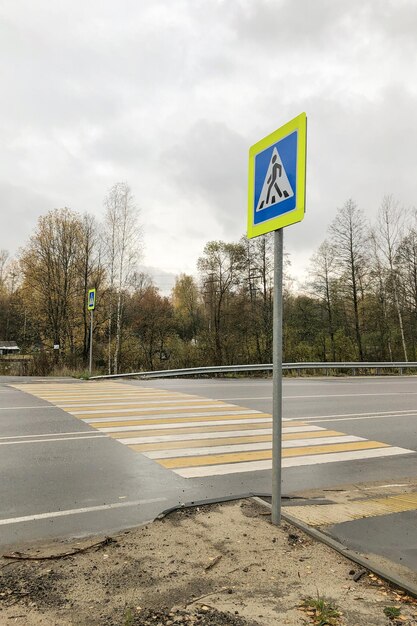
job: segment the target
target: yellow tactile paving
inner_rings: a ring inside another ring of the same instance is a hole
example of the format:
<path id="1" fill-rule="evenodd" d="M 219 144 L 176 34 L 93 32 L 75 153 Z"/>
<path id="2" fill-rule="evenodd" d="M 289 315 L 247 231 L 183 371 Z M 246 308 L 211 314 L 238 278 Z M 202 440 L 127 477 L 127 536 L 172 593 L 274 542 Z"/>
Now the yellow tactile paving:
<path id="1" fill-rule="evenodd" d="M 381 498 L 374 498 L 359 500 L 354 500 L 347 503 L 340 503 L 317 506 L 312 505 L 292 507 L 285 507 L 286 511 L 293 516 L 313 526 L 323 526 L 347 522 L 352 520 L 403 512 L 417 510 L 417 493 L 410 493 Z"/>

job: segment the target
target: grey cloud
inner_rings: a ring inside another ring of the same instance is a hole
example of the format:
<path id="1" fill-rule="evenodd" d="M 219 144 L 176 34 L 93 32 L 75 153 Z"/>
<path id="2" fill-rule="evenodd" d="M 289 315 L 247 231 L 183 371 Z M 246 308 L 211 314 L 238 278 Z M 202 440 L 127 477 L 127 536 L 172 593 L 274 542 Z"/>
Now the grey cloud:
<path id="1" fill-rule="evenodd" d="M 170 272 L 165 271 L 153 266 L 142 265 L 139 267 L 139 271 L 149 275 L 154 283 L 159 289 L 162 295 L 170 295 L 171 291 L 175 284 L 177 276 L 177 274 Z"/>
<path id="2" fill-rule="evenodd" d="M 415 28 L 417 17 L 417 7 L 412 0 L 387 0 L 382 3 L 377 0 L 352 0 L 348 2 L 334 2 L 334 0 L 316 0 L 312 2 L 305 0 L 298 2 L 290 0 L 260 0 L 256 2 L 236 2 L 235 29 L 240 44 L 246 43 L 281 51 L 286 48 L 289 53 L 298 48 L 318 48 L 322 51 L 344 44 L 352 46 L 371 43 L 374 38 L 382 34 L 386 44 L 390 40 L 412 38 L 415 45 Z"/>
<path id="3" fill-rule="evenodd" d="M 73 1 L 23 0 L 3 6 L 0 18 L 0 68 L 3 78 L 0 120 L 2 169 L 0 173 L 0 206 L 8 218 L 0 248 L 23 242 L 40 213 L 59 205 L 99 213 L 106 190 L 117 180 L 128 180 L 142 208 L 150 240 L 159 244 L 147 247 L 148 265 L 179 268 L 197 247 L 212 238 L 237 239 L 245 229 L 247 156 L 249 146 L 304 109 L 310 118 L 306 222 L 289 229 L 286 238 L 290 251 L 304 255 L 320 243 L 336 210 L 350 195 L 373 216 L 383 194 L 391 192 L 405 205 L 414 203 L 417 92 L 413 82 L 417 72 L 417 6 L 414 0 L 314 0 L 231 0 L 209 3 L 202 0 L 125 0 L 121 5 L 110 0 Z"/>
<path id="4" fill-rule="evenodd" d="M 48 211 L 54 208 L 53 199 L 21 186 L 8 183 L 0 183 L 0 211 L 2 216 L 1 241 L 1 247 L 7 249 L 13 254 L 26 242 L 34 228 L 39 215 Z"/>
<path id="5" fill-rule="evenodd" d="M 240 43 L 254 44 L 272 50 L 282 50 L 287 47 L 288 51 L 309 46 L 316 47 L 329 46 L 334 39 L 342 34 L 346 27 L 345 18 L 355 13 L 357 22 L 364 10 L 364 3 L 359 0 L 352 0 L 349 4 L 327 0 L 322 0 L 294 2 L 290 0 L 261 0 L 255 3 L 240 3 L 239 9 L 236 13 L 236 34 L 239 39 Z"/>
<path id="6" fill-rule="evenodd" d="M 80 12 L 81 4 L 60 3 L 61 10 L 53 10 L 50 3 L 41 2 L 37 9 L 37 19 L 33 19 L 33 6 L 27 3 L 27 16 L 24 12 L 25 3 L 21 3 L 19 12 L 10 11 L 11 15 L 1 20 L 3 58 L 13 58 L 13 63 L 2 63 L 6 81 L 14 88 L 4 93 L 10 116 L 21 123 L 33 122 L 47 126 L 63 127 L 87 121 L 93 125 L 112 118 L 137 104 L 142 106 L 163 98 L 167 91 L 180 83 L 183 69 L 186 64 L 186 52 L 182 43 L 184 25 L 162 19 L 152 11 L 152 2 L 142 2 L 140 12 L 135 4 L 130 4 L 131 13 L 122 11 L 113 2 L 91 2 Z"/>
<path id="7" fill-rule="evenodd" d="M 237 222 L 241 221 L 245 211 L 245 204 L 246 180 L 242 175 L 246 167 L 248 148 L 246 141 L 243 137 L 220 122 L 201 120 L 192 126 L 183 139 L 180 145 L 175 145 L 163 154 L 164 171 L 170 170 L 176 182 L 181 194 L 188 196 L 192 194 L 196 203 L 200 198 L 204 198 L 213 213 L 224 226 L 225 233 L 235 230 Z"/>
<path id="8" fill-rule="evenodd" d="M 305 222 L 295 228 L 288 229 L 288 241 L 293 251 L 313 252 L 327 234 L 327 228 L 333 219 L 337 210 L 351 196 L 364 211 L 370 222 L 374 220 L 378 208 L 385 194 L 392 194 L 402 205 L 409 206 L 416 202 L 415 170 L 416 166 L 415 149 L 417 142 L 417 125 L 410 123 L 415 115 L 416 99 L 403 85 L 396 84 L 385 89 L 376 101 L 354 100 L 345 103 L 336 101 L 324 102 L 320 99 L 308 102 L 310 114 L 307 178 L 307 210 Z"/>

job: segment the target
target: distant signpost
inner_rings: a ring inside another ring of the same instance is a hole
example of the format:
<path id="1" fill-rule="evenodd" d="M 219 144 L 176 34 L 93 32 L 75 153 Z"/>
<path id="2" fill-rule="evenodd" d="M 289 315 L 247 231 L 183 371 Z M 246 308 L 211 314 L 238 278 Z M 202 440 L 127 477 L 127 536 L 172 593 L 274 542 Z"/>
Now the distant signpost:
<path id="1" fill-rule="evenodd" d="M 96 303 L 96 289 L 90 289 L 88 292 L 88 310 L 92 311 L 95 309 Z"/>
<path id="2" fill-rule="evenodd" d="M 303 113 L 252 146 L 249 151 L 248 210 L 247 237 L 252 238 L 274 231 L 274 283 L 273 306 L 273 424 L 272 447 L 272 523 L 280 524 L 281 514 L 282 415 L 282 293 L 283 271 L 283 228 L 304 219 L 306 182 L 306 149 L 307 121 L 306 114 Z"/>
<path id="3" fill-rule="evenodd" d="M 92 370 L 92 358 L 93 350 L 92 352 L 93 340 L 93 318 L 94 312 L 96 305 L 96 289 L 90 289 L 88 292 L 87 307 L 90 312 L 90 342 L 89 365 L 89 373 L 91 376 Z"/>

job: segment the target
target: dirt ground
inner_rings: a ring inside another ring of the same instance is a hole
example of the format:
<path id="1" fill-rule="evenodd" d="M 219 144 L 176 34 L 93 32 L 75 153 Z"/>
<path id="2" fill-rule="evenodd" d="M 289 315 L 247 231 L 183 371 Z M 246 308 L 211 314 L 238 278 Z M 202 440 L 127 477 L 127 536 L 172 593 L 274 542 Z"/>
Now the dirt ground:
<path id="1" fill-rule="evenodd" d="M 179 511 L 151 524 L 116 535 L 93 548 L 100 538 L 20 548 L 36 560 L 12 560 L 3 557 L 0 561 L 0 624 L 25 626 L 171 626 L 182 624 L 201 626 L 315 625 L 384 626 L 391 624 L 417 625 L 417 603 L 402 592 L 395 591 L 367 571 L 356 583 L 353 578 L 360 568 L 335 552 L 284 523 L 280 529 L 272 525 L 264 507 L 251 500 Z M 316 608 L 330 602 L 334 612 L 327 615 Z M 63 557 L 64 553 L 80 549 L 85 551 Z"/>

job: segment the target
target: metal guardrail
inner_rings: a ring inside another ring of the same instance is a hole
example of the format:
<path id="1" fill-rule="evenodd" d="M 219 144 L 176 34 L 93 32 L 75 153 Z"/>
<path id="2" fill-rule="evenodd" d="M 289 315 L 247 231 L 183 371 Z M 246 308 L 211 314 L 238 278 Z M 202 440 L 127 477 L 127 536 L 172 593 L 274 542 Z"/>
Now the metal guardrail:
<path id="1" fill-rule="evenodd" d="M 181 376 L 186 376 L 234 373 L 264 371 L 272 371 L 272 364 L 251 364 L 247 365 L 232 365 L 203 367 L 140 372 L 94 376 L 89 379 L 106 379 L 132 377 L 148 378 L 165 378 Z M 417 369 L 417 362 L 312 362 L 305 362 L 301 363 L 283 363 L 283 371 L 300 370 L 348 370 L 350 369 L 354 371 L 359 370 L 372 369 L 376 370 L 385 369 L 399 369 L 401 374 L 403 369 Z"/>

